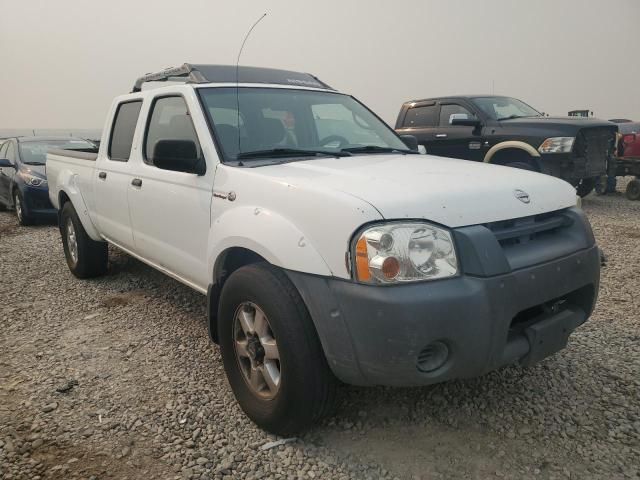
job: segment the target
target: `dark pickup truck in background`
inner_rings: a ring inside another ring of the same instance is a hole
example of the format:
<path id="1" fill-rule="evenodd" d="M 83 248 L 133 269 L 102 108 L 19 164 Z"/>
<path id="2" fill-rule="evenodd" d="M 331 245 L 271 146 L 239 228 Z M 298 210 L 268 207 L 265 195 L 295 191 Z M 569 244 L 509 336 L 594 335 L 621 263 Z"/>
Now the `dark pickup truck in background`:
<path id="1" fill-rule="evenodd" d="M 395 126 L 397 132 L 402 135 L 413 135 L 429 154 L 504 165 L 537 171 L 564 179 L 576 187 L 578 195 L 585 196 L 592 191 L 598 177 L 608 173 L 609 161 L 616 138 L 617 126 L 609 121 L 590 118 L 572 117 L 548 117 L 516 98 L 491 95 L 455 96 L 410 101 L 403 104 Z"/>

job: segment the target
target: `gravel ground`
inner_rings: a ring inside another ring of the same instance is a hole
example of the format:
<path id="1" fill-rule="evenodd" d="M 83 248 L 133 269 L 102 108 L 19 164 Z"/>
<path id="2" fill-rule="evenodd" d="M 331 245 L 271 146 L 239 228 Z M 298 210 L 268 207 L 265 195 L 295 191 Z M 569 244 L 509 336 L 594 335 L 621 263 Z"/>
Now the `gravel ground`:
<path id="1" fill-rule="evenodd" d="M 99 279 L 81 282 L 70 275 L 65 263 L 58 231 L 52 226 L 18 227 L 11 212 L 0 213 L 0 479 L 98 478 L 355 479 L 544 478 L 640 478 L 640 296 L 640 202 L 629 202 L 621 195 L 598 197 L 592 195 L 583 202 L 599 241 L 608 258 L 596 313 L 572 338 L 567 349 L 531 368 L 510 367 L 481 378 L 416 389 L 363 388 L 343 387 L 337 415 L 292 443 L 264 450 L 260 447 L 276 439 L 256 428 L 240 411 L 226 382 L 218 349 L 209 342 L 206 330 L 204 297 L 127 256 L 112 249 L 109 275 Z"/>

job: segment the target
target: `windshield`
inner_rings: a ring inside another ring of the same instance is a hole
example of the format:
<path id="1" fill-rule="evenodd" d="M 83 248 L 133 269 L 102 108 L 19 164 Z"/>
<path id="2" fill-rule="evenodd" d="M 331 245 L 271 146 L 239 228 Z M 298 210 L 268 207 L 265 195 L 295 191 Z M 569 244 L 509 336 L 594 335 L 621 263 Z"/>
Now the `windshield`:
<path id="1" fill-rule="evenodd" d="M 365 153 L 381 153 L 397 150 L 407 152 L 407 147 L 390 128 L 365 107 L 350 96 L 329 92 L 273 88 L 218 87 L 199 89 L 202 101 L 226 161 L 242 159 L 292 156 L 305 157 L 327 154 L 346 155 Z M 240 106 L 238 115 L 238 100 Z"/>
<path id="2" fill-rule="evenodd" d="M 528 105 L 518 99 L 507 97 L 477 97 L 472 99 L 473 103 L 492 119 L 497 120 L 503 120 L 515 118 L 532 117 L 542 116 L 542 114 Z"/>
<path id="3" fill-rule="evenodd" d="M 20 159 L 22 163 L 29 164 L 45 164 L 47 151 L 50 148 L 54 148 L 74 150 L 78 150 L 95 149 L 95 145 L 87 141 L 80 139 L 75 139 L 71 138 L 69 139 L 32 141 L 23 141 L 19 142 Z"/>

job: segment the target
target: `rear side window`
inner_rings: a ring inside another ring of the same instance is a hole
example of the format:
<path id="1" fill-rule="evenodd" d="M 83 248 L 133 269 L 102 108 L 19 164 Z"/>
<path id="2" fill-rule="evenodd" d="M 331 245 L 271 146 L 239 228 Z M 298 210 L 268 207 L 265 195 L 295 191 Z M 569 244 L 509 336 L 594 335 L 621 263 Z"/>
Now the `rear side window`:
<path id="1" fill-rule="evenodd" d="M 450 126 L 450 119 L 451 115 L 456 114 L 465 114 L 469 118 L 475 118 L 475 115 L 466 108 L 460 105 L 456 104 L 446 104 L 441 106 L 439 126 Z"/>
<path id="2" fill-rule="evenodd" d="M 153 164 L 154 151 L 159 140 L 187 140 L 195 142 L 198 158 L 202 155 L 193 123 L 186 104 L 182 97 L 176 97 L 159 97 L 154 103 L 147 130 L 145 145 L 145 162 L 149 164 Z"/>
<path id="3" fill-rule="evenodd" d="M 7 159 L 13 164 L 15 164 L 16 160 L 15 148 L 12 142 L 8 142 L 7 149 L 5 154 Z"/>
<path id="4" fill-rule="evenodd" d="M 117 109 L 113 124 L 109 146 L 108 153 L 110 160 L 124 161 L 128 161 L 131 151 L 136 126 L 143 101 L 135 101 L 120 104 Z"/>
<path id="5" fill-rule="evenodd" d="M 411 108 L 407 111 L 404 122 L 404 127 L 431 127 L 437 125 L 437 105 L 427 105 L 425 106 L 419 106 Z"/>

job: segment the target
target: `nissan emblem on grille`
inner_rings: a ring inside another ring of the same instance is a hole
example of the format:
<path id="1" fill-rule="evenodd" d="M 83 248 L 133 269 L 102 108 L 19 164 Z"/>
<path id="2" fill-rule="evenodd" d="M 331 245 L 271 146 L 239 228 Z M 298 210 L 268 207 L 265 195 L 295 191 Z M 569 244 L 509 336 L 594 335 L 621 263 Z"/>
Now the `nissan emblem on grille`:
<path id="1" fill-rule="evenodd" d="M 522 202 L 526 204 L 530 204 L 530 199 L 529 194 L 521 190 L 517 189 L 514 192 L 515 197 Z"/>

